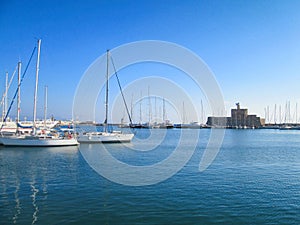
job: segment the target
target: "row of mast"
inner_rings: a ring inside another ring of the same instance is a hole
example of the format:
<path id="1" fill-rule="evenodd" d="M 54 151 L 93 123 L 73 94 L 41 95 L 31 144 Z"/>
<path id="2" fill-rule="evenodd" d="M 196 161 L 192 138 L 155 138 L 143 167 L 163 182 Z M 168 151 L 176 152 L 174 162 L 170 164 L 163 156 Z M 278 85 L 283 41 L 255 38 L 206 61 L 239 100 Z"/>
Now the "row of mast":
<path id="1" fill-rule="evenodd" d="M 39 73 L 40 55 L 41 41 L 42 40 L 38 39 L 37 46 L 37 59 L 36 63 L 35 84 L 34 96 L 33 117 L 33 124 L 34 132 L 35 134 L 36 122 L 36 117 L 37 113 L 36 111 L 37 107 L 37 103 L 38 87 Z M 17 114 L 16 123 L 20 122 L 20 115 L 21 107 L 20 109 L 21 99 L 21 72 L 22 64 L 19 60 L 17 67 L 18 75 L 17 97 Z M 8 72 L 6 72 L 5 91 L 5 92 L 2 99 L 2 109 L 3 121 L 7 112 L 8 99 L 7 94 L 8 96 L 8 91 L 14 77 L 15 71 L 13 74 L 9 82 L 8 81 Z M 47 86 L 45 86 L 45 92 L 44 101 L 45 105 L 44 106 L 44 123 L 46 126 L 47 108 Z"/>
<path id="2" fill-rule="evenodd" d="M 296 102 L 293 114 L 292 116 L 291 112 L 291 108 L 290 101 L 287 101 L 284 108 L 280 104 L 278 107 L 275 103 L 274 110 L 270 110 L 270 108 L 268 105 L 265 109 L 264 107 L 265 113 L 265 122 L 268 124 L 274 123 L 275 124 L 280 123 L 278 124 L 287 123 L 294 123 L 298 124 L 299 123 L 298 112 L 298 105 Z"/>

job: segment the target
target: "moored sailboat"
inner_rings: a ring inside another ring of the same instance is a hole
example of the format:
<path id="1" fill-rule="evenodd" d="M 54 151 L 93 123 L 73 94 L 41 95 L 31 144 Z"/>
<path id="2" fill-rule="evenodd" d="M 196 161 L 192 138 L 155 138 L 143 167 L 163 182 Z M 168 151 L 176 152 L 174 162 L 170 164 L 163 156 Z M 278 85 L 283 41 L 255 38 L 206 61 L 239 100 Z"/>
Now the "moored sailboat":
<path id="1" fill-rule="evenodd" d="M 81 143 L 113 143 L 130 142 L 134 136 L 135 135 L 130 133 L 126 134 L 119 131 L 108 132 L 108 86 L 109 66 L 109 50 L 107 50 L 107 58 L 106 79 L 106 86 L 105 107 L 105 120 L 103 125 L 104 127 L 104 131 L 102 132 L 84 132 L 80 133 L 77 137 L 78 142 Z"/>
<path id="2" fill-rule="evenodd" d="M 71 136 L 67 137 L 62 137 L 51 135 L 47 136 L 31 135 L 18 135 L 14 136 L 0 137 L 1 143 L 5 146 L 13 146 L 34 147 L 48 147 L 67 146 L 75 146 L 79 144 L 76 140 L 76 139 Z"/>
<path id="3" fill-rule="evenodd" d="M 11 136 L 0 136 L 0 143 L 6 146 L 10 146 L 39 147 L 62 146 L 71 146 L 78 145 L 77 141 L 73 134 L 60 135 L 56 132 L 47 132 L 37 133 L 36 120 L 36 112 L 38 84 L 39 63 L 40 55 L 40 50 L 41 40 L 38 40 L 37 56 L 36 69 L 36 80 L 34 96 L 33 124 L 33 129 L 31 134 L 22 134 L 17 130 L 16 134 Z M 18 93 L 18 112 L 19 112 L 19 99 L 20 93 Z M 20 81 L 18 84 L 18 92 L 20 91 Z M 18 115 L 17 122 L 19 122 L 19 114 Z"/>

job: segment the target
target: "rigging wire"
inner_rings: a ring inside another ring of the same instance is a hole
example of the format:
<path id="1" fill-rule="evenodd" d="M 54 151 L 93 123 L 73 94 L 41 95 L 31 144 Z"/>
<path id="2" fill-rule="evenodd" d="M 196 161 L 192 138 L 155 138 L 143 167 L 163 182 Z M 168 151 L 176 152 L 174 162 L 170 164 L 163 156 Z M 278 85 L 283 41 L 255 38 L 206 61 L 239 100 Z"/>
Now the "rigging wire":
<path id="1" fill-rule="evenodd" d="M 7 90 L 10 88 L 11 84 L 17 70 L 18 66 L 17 64 L 16 67 L 13 73 L 11 78 L 7 87 Z M 2 97 L 2 99 L 0 105 L 2 105 L 7 94 L 6 92 L 5 92 Z"/>
<path id="2" fill-rule="evenodd" d="M 112 56 L 111 58 L 110 56 L 111 60 L 113 66 L 114 72 L 116 76 L 118 84 L 122 97 L 123 101 L 125 105 L 126 111 L 130 121 L 130 124 L 132 124 L 132 121 L 129 111 L 124 95 L 120 82 L 120 80 L 119 80 L 117 72 L 115 66 Z"/>
<path id="3" fill-rule="evenodd" d="M 25 75 L 27 71 L 33 56 L 36 49 L 36 47 L 34 47 L 34 48 L 31 55 L 29 60 L 27 64 L 24 72 L 21 77 L 20 83 L 19 83 L 12 100 L 6 114 L 4 118 L 1 126 L 0 131 L 1 132 L 4 125 L 4 123 L 5 123 L 11 109 L 16 97 L 18 92 L 18 88 L 20 87 Z"/>

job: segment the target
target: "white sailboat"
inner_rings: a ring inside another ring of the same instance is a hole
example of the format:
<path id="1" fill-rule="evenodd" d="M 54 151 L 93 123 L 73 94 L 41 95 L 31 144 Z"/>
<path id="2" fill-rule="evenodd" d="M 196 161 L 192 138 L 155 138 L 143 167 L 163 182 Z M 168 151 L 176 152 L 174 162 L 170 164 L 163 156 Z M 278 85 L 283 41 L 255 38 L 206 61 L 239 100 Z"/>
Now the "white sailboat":
<path id="1" fill-rule="evenodd" d="M 113 143 L 130 142 L 134 136 L 134 134 L 126 134 L 119 131 L 108 132 L 108 85 L 109 65 L 109 50 L 107 50 L 107 54 L 106 83 L 106 90 L 105 111 L 104 132 L 84 132 L 79 134 L 77 138 L 79 143 Z"/>
<path id="2" fill-rule="evenodd" d="M 113 131 L 115 132 L 86 132 L 78 135 L 78 142 L 81 143 L 119 143 L 130 142 L 134 136 L 134 134 L 127 134 L 119 132 Z"/>
<path id="3" fill-rule="evenodd" d="M 33 130 L 32 134 L 26 134 L 28 135 L 21 134 L 17 131 L 16 135 L 10 136 L 4 136 L 0 137 L 0 141 L 4 146 L 8 146 L 39 147 L 62 146 L 70 146 L 79 145 L 74 135 L 65 133 L 67 134 L 60 136 L 56 131 L 55 133 L 49 132 L 38 134 L 36 131 L 36 106 L 37 100 L 38 82 L 39 62 L 40 54 L 40 50 L 41 40 L 38 40 L 37 58 L 36 69 L 36 80 L 34 96 L 33 125 Z M 18 112 L 20 106 L 18 100 Z M 18 85 L 18 90 L 19 92 L 20 83 Z M 17 121 L 19 121 L 19 113 L 18 115 Z"/>
<path id="4" fill-rule="evenodd" d="M 42 136 L 36 135 L 18 135 L 14 136 L 2 137 L 0 138 L 1 142 L 4 146 L 13 146 L 32 147 L 47 147 L 68 146 L 73 146 L 78 145 L 78 143 L 76 139 L 72 137 L 66 138 L 68 137 L 63 137 L 55 136 L 52 134 L 49 136 L 45 136 L 47 135 Z"/>

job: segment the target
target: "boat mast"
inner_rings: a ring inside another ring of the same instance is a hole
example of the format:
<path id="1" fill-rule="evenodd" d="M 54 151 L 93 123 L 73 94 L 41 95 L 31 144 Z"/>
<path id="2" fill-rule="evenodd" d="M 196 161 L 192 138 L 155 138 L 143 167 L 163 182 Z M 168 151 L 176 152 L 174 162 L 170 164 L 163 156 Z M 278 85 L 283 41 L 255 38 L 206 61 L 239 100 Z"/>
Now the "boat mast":
<path id="1" fill-rule="evenodd" d="M 150 88 L 148 85 L 148 95 L 149 103 L 148 101 L 149 107 L 149 120 L 148 125 L 150 126 L 152 118 L 152 111 L 151 113 L 152 109 L 151 101 L 150 94 Z"/>
<path id="2" fill-rule="evenodd" d="M 8 72 L 6 72 L 6 78 L 5 87 L 4 98 L 2 98 L 2 121 L 3 121 L 6 114 L 6 113 L 8 102 L 7 94 L 8 90 Z"/>
<path id="3" fill-rule="evenodd" d="M 182 124 L 185 124 L 185 107 L 184 102 L 183 100 L 183 104 L 182 107 L 183 105 L 182 111 L 183 109 L 182 116 Z"/>
<path id="4" fill-rule="evenodd" d="M 289 112 L 289 121 L 287 122 L 291 123 L 291 102 L 289 100 L 289 110 L 288 108 Z"/>
<path id="5" fill-rule="evenodd" d="M 142 124 L 142 90 L 141 92 L 141 98 L 139 104 L 139 111 L 140 117 L 139 124 Z"/>
<path id="6" fill-rule="evenodd" d="M 295 118 L 295 124 L 297 124 L 298 120 L 297 118 L 299 116 L 297 114 L 299 113 L 297 112 L 298 110 L 297 109 L 298 107 L 296 102 L 296 108 L 295 111 L 296 111 L 295 115 L 296 113 Z"/>
<path id="7" fill-rule="evenodd" d="M 201 101 L 201 124 L 204 124 L 204 112 L 202 98 Z"/>
<path id="8" fill-rule="evenodd" d="M 34 103 L 33 120 L 33 130 L 35 134 L 36 122 L 36 111 L 37 101 L 38 85 L 39 66 L 40 60 L 40 51 L 41 39 L 38 39 L 38 49 L 37 54 L 36 71 L 36 79 L 35 86 L 34 99 Z"/>
<path id="9" fill-rule="evenodd" d="M 5 115 L 7 110 L 8 102 L 8 72 L 6 72 L 6 87 L 5 91 L 6 89 L 5 94 L 4 109 L 4 117 Z"/>
<path id="10" fill-rule="evenodd" d="M 274 123 L 276 126 L 277 120 L 277 106 L 275 103 L 274 116 Z"/>
<path id="11" fill-rule="evenodd" d="M 165 121 L 166 119 L 165 104 L 165 100 L 163 97 L 163 123 L 167 122 Z"/>
<path id="12" fill-rule="evenodd" d="M 3 121 L 6 115 L 8 108 L 8 91 L 11 85 L 16 72 L 18 68 L 18 65 L 17 65 L 8 83 L 8 72 L 6 72 L 6 80 L 5 91 L 2 97 L 1 103 L 3 107 L 2 111 L 3 115 L 2 121 Z"/>
<path id="13" fill-rule="evenodd" d="M 281 105 L 279 105 L 279 123 L 281 126 L 282 122 L 281 109 Z"/>
<path id="14" fill-rule="evenodd" d="M 132 93 L 131 103 L 131 107 L 130 111 L 131 115 L 131 118 L 133 118 L 133 95 Z M 132 122 L 131 123 L 132 125 Z"/>
<path id="15" fill-rule="evenodd" d="M 46 129 L 46 125 L 47 113 L 47 96 L 48 92 L 47 94 L 48 90 L 48 86 L 46 84 L 45 88 L 44 99 L 44 129 Z"/>
<path id="16" fill-rule="evenodd" d="M 155 103 L 155 112 L 154 119 L 155 125 L 157 121 L 157 102 L 156 95 L 154 99 L 155 101 L 154 105 Z"/>
<path id="17" fill-rule="evenodd" d="M 267 114 L 268 120 L 268 124 L 270 124 L 270 119 L 269 106 L 267 106 Z"/>
<path id="18" fill-rule="evenodd" d="M 21 72 L 21 62 L 18 62 L 18 90 L 17 105 L 17 124 L 20 120 L 20 93 L 21 95 L 20 90 L 21 92 L 20 88 Z"/>
<path id="19" fill-rule="evenodd" d="M 108 120 L 108 90 L 109 92 L 108 88 L 109 82 L 108 84 L 109 70 L 109 50 L 107 50 L 107 61 L 106 76 L 106 93 L 105 108 L 106 112 L 105 110 L 105 119 L 104 124 L 105 132 L 107 132 Z"/>

